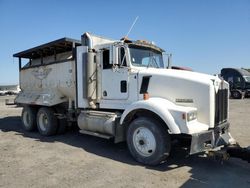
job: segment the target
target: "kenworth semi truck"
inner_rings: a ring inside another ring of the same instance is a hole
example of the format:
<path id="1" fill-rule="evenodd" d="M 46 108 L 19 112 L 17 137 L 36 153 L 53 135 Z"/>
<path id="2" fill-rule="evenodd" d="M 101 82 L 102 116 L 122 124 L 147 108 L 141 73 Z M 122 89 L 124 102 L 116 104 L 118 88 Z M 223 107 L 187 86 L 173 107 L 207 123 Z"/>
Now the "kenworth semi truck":
<path id="1" fill-rule="evenodd" d="M 189 154 L 193 154 L 225 147 L 236 143 L 229 132 L 228 112 L 229 106 L 228 102 L 229 84 L 218 77 L 189 71 L 170 69 L 166 68 L 163 58 L 164 50 L 149 42 L 140 40 L 134 41 L 126 39 L 114 40 L 93 35 L 89 33 L 84 33 L 80 41 L 68 38 L 64 38 L 17 53 L 12 56 L 19 58 L 20 82 L 21 91 L 14 101 L 23 106 L 21 118 L 24 129 L 30 131 L 37 129 L 43 136 L 48 136 L 63 132 L 68 124 L 76 121 L 81 133 L 114 140 L 115 143 L 126 141 L 131 154 L 138 162 L 148 165 L 156 165 L 166 160 L 170 153 L 173 140 L 184 140 L 189 149 Z"/>

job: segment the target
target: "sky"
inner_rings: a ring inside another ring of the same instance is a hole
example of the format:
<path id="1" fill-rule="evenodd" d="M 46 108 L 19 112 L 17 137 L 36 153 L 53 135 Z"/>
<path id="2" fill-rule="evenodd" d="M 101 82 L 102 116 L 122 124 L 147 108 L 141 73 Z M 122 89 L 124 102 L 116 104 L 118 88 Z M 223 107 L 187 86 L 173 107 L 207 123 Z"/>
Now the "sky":
<path id="1" fill-rule="evenodd" d="M 18 64 L 18 60 L 13 58 L 13 54 L 63 37 L 68 37 L 80 40 L 81 35 L 87 31 L 95 34 L 115 39 L 119 39 L 125 36 L 136 17 L 139 17 L 134 27 L 130 33 L 129 38 L 136 40 L 140 39 L 152 41 L 167 52 L 173 54 L 172 64 L 177 66 L 190 67 L 195 71 L 210 74 L 218 74 L 223 67 L 250 68 L 250 0 L 128 0 L 124 1 L 112 0 L 98 0 L 94 1 L 74 0 L 0 0 L 0 84 L 18 84 L 19 80 Z"/>

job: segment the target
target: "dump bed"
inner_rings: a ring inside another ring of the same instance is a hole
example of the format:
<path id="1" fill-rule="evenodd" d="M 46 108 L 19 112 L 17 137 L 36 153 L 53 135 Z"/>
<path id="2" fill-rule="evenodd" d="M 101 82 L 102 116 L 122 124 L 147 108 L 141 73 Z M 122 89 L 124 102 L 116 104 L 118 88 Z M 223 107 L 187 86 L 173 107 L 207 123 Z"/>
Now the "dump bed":
<path id="1" fill-rule="evenodd" d="M 66 38 L 62 38 L 18 53 L 17 53 L 12 56 L 19 58 L 20 81 L 20 85 L 21 91 L 16 100 L 17 103 L 26 104 L 40 105 L 47 106 L 51 106 L 65 102 L 69 99 L 75 99 L 75 47 L 81 45 L 80 41 L 74 39 Z"/>

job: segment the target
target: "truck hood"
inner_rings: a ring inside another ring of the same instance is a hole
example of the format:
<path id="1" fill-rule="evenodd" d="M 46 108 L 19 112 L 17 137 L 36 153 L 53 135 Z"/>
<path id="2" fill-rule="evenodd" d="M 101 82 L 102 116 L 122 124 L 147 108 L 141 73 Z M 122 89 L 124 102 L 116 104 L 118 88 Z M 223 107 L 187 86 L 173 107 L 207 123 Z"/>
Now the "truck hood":
<path id="1" fill-rule="evenodd" d="M 162 69 L 149 68 L 145 69 L 142 69 L 138 71 L 139 77 L 139 87 L 141 87 L 143 76 L 151 76 L 148 86 L 148 92 L 150 97 L 157 97 L 164 98 L 178 105 L 183 106 L 193 107 L 197 108 L 198 114 L 198 120 L 203 123 L 207 124 L 211 127 L 215 126 L 214 125 L 215 94 L 218 92 L 219 88 L 228 88 L 228 84 L 224 81 L 222 81 L 219 77 L 200 73 L 187 71 L 168 69 Z"/>
<path id="2" fill-rule="evenodd" d="M 148 69 L 142 68 L 144 69 L 140 69 L 139 72 L 140 74 L 151 75 L 149 74 L 154 75 L 165 76 L 175 78 L 182 78 L 188 80 L 192 80 L 198 82 L 204 82 L 208 83 L 208 82 L 216 80 L 218 81 L 222 80 L 216 76 L 206 74 L 202 73 L 195 72 L 183 70 L 167 69 L 148 68 L 146 68 Z"/>

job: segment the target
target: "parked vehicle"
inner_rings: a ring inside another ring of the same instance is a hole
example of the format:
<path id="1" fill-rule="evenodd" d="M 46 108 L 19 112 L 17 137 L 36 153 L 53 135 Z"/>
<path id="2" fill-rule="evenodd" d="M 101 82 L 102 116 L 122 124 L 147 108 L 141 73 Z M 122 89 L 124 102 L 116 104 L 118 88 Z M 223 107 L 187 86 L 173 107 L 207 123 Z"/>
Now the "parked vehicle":
<path id="1" fill-rule="evenodd" d="M 115 143 L 126 141 L 131 155 L 139 162 L 149 165 L 156 165 L 166 160 L 170 153 L 172 145 L 172 140 L 184 140 L 189 149 L 189 154 L 193 154 L 206 151 L 213 151 L 236 143 L 229 132 L 228 111 L 228 93 L 229 87 L 228 83 L 218 77 L 189 71 L 182 71 L 165 68 L 162 55 L 164 50 L 146 41 L 112 40 L 85 32 L 80 41 L 67 38 L 63 38 L 13 55 L 19 59 L 21 91 L 16 98 L 16 103 L 23 105 L 22 118 L 23 126 L 28 132 L 37 129 L 42 135 L 49 136 L 64 131 L 69 122 L 77 122 L 81 133 L 114 140 Z M 24 58 L 26 63 L 21 63 Z"/>
<path id="2" fill-rule="evenodd" d="M 242 69 L 230 68 L 223 68 L 221 71 L 221 75 L 230 85 L 230 89 L 231 97 L 235 99 L 240 99 L 246 97 L 250 97 L 250 73 L 246 70 Z"/>
<path id="3" fill-rule="evenodd" d="M 7 91 L 1 91 L 0 89 L 0 96 L 4 96 L 6 92 Z"/>
<path id="4" fill-rule="evenodd" d="M 0 85 L 0 96 L 9 95 L 17 95 L 19 93 L 20 89 L 18 85 Z"/>

